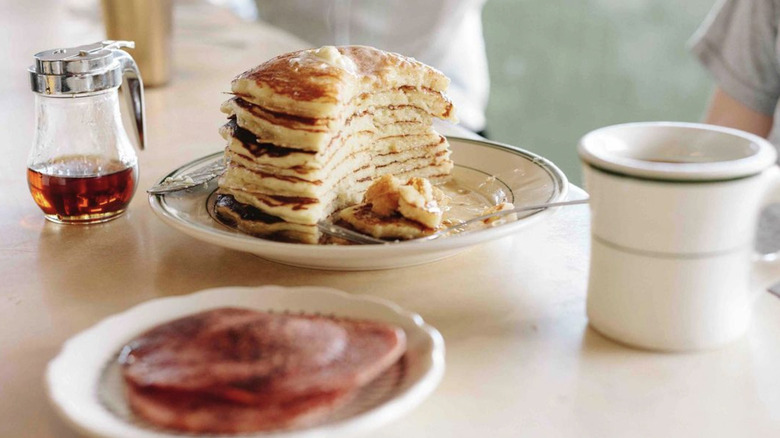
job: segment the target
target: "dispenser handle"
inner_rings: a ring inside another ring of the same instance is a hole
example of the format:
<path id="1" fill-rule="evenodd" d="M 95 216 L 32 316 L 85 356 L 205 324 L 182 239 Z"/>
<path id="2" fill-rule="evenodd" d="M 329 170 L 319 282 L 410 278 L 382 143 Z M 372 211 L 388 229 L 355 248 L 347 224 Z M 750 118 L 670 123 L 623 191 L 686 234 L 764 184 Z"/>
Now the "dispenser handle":
<path id="1" fill-rule="evenodd" d="M 116 49 L 114 53 L 115 58 L 121 65 L 123 80 L 122 86 L 125 90 L 124 95 L 129 102 L 133 118 L 138 147 L 141 150 L 145 149 L 146 130 L 145 115 L 145 109 L 142 77 L 136 64 L 132 57 L 126 52 Z M 131 42 L 125 46 L 133 48 L 135 44 Z"/>

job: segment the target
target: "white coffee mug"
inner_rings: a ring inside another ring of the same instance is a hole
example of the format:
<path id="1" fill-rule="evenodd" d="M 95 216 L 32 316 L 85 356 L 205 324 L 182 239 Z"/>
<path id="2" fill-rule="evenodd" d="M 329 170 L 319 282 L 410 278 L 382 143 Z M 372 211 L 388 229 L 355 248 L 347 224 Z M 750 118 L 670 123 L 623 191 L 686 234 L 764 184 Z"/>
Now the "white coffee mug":
<path id="1" fill-rule="evenodd" d="M 588 323 L 599 332 L 622 343 L 649 349 L 680 351 L 711 348 L 725 344 L 743 335 L 749 326 L 752 306 L 757 294 L 780 278 L 780 264 L 773 257 L 757 255 L 753 248 L 759 213 L 767 204 L 780 201 L 780 170 L 775 164 L 777 154 L 772 144 L 757 136 L 737 130 L 709 125 L 671 122 L 648 122 L 610 126 L 591 132 L 581 139 L 578 150 L 583 165 L 586 188 L 590 195 L 592 247 L 587 300 Z"/>

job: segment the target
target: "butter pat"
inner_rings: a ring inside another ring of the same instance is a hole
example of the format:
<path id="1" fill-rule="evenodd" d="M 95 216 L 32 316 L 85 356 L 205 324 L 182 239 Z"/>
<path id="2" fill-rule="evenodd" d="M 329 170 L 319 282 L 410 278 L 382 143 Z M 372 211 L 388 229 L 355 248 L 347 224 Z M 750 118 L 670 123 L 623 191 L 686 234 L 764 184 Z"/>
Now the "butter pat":
<path id="1" fill-rule="evenodd" d="M 334 46 L 324 46 L 317 49 L 313 50 L 312 55 L 317 58 L 330 65 L 344 70 L 352 74 L 356 74 L 357 70 L 357 66 L 351 58 L 340 53 L 338 49 Z"/>

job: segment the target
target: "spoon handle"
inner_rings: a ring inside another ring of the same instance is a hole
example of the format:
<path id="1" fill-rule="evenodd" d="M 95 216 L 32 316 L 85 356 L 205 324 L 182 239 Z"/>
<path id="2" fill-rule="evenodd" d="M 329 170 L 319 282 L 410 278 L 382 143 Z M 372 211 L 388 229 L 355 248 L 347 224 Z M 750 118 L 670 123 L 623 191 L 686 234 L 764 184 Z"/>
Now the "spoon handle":
<path id="1" fill-rule="evenodd" d="M 175 192 L 188 189 L 208 182 L 220 176 L 225 171 L 227 164 L 223 158 L 210 164 L 195 169 L 183 174 L 167 178 L 147 190 L 147 193 L 157 195 Z"/>

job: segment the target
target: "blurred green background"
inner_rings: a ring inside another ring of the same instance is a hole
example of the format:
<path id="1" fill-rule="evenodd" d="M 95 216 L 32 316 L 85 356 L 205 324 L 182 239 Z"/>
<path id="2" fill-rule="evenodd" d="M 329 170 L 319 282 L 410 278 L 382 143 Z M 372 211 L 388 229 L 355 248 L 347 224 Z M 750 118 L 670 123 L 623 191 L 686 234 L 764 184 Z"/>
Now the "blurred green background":
<path id="1" fill-rule="evenodd" d="M 592 129 L 616 123 L 656 120 L 699 121 L 703 115 L 713 83 L 705 71 L 688 51 L 686 45 L 713 5 L 714 0 L 488 0 L 484 8 L 483 22 L 491 76 L 491 93 L 487 116 L 489 137 L 493 140 L 518 146 L 540 154 L 555 162 L 576 185 L 582 182 L 576 150 L 577 139 Z"/>

